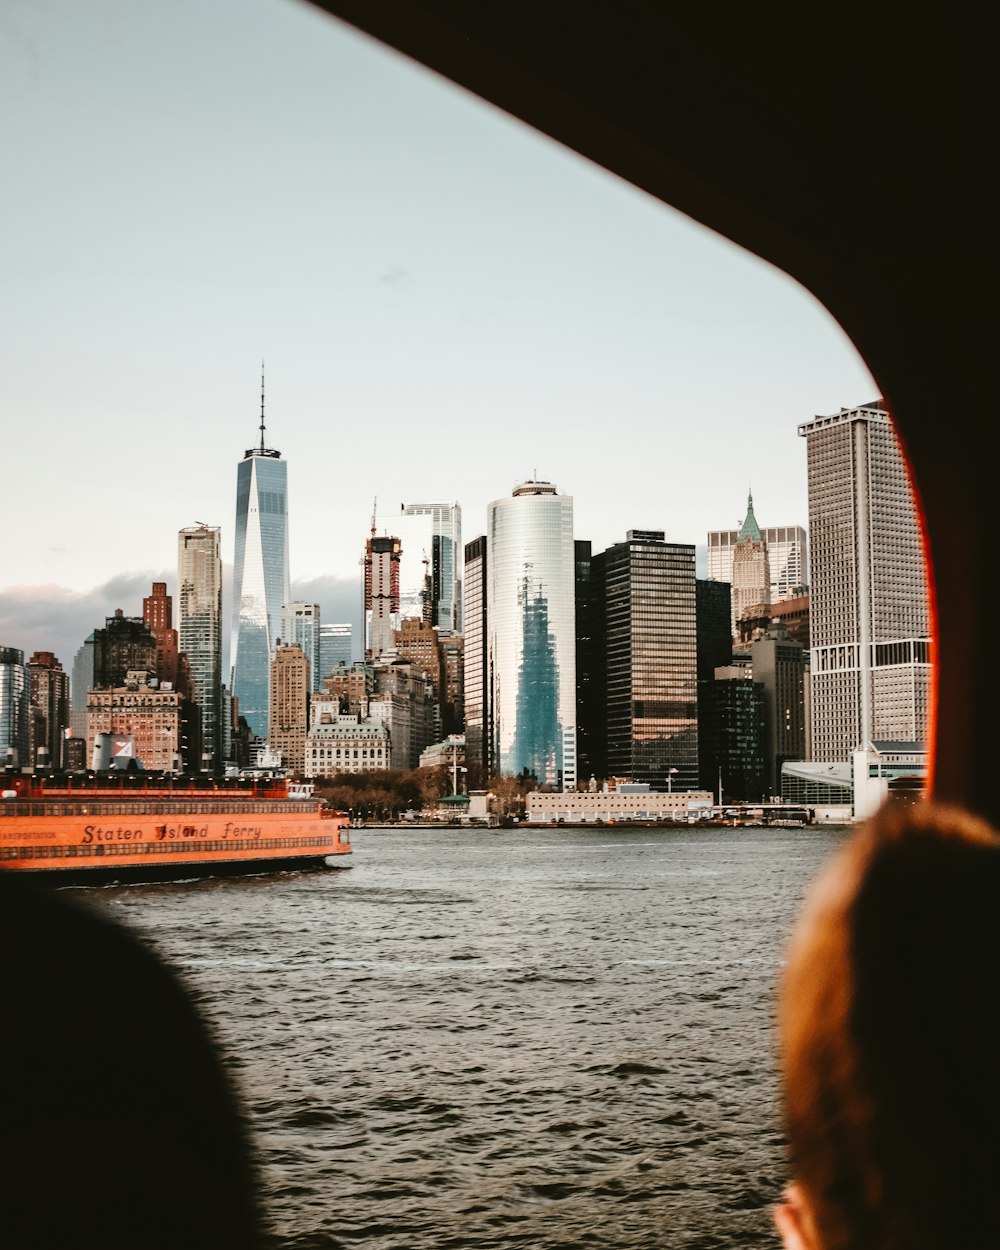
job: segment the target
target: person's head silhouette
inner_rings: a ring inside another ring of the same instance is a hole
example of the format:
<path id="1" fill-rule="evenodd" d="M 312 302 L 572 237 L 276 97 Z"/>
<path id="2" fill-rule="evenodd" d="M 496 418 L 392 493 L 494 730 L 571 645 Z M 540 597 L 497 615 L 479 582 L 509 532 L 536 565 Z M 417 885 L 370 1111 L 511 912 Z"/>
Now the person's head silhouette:
<path id="1" fill-rule="evenodd" d="M 851 837 L 812 889 L 790 944 L 779 1010 L 784 1109 L 794 1182 L 774 1213 L 787 1250 L 964 1250 L 993 1243 L 1000 1225 L 998 1166 L 1000 1162 L 1000 841 L 990 826 L 963 811 L 925 802 L 907 806 L 890 803 Z"/>

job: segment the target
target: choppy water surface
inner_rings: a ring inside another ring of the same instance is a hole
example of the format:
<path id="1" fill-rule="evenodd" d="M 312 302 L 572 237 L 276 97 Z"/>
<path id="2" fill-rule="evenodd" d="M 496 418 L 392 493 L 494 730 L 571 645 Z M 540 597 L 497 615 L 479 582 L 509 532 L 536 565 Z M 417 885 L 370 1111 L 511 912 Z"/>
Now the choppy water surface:
<path id="1" fill-rule="evenodd" d="M 429 831 L 355 830 L 349 870 L 85 891 L 146 937 L 189 983 L 232 1059 L 262 1154 L 276 1248 L 300 1250 L 361 1245 L 378 1250 L 633 1248 L 774 1246 L 769 1210 L 786 1178 L 777 1110 L 772 1013 L 783 945 L 804 888 L 843 833 L 813 829 Z"/>

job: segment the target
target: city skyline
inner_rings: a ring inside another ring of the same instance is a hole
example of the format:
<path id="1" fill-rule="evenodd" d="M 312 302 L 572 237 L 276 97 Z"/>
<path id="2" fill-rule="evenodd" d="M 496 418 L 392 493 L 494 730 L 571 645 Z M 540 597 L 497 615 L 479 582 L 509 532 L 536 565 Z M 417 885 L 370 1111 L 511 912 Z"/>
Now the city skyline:
<path id="1" fill-rule="evenodd" d="M 576 531 L 602 550 L 630 528 L 662 528 L 669 540 L 704 545 L 706 532 L 736 524 L 750 487 L 763 525 L 805 523 L 805 465 L 796 425 L 815 415 L 870 401 L 878 390 L 852 345 L 816 300 L 779 272 L 508 117 L 305 5 L 268 0 L 198 6 L 111 2 L 96 16 L 60 0 L 44 7 L 13 0 L 0 39 L 0 81 L 19 125 L 9 133 L 7 230 L 0 243 L 5 341 L 4 408 L 15 428 L 44 434 L 48 497 L 40 507 L 32 474 L 17 475 L 6 492 L 8 519 L 32 517 L 5 563 L 0 622 L 8 644 L 58 649 L 34 627 L 75 604 L 84 633 L 155 580 L 170 580 L 175 532 L 199 519 L 220 527 L 227 579 L 235 542 L 227 481 L 234 453 L 253 442 L 259 362 L 267 361 L 269 433 L 289 464 L 291 593 L 337 618 L 353 589 L 374 495 L 387 510 L 408 499 L 458 499 L 466 538 L 484 532 L 487 503 L 533 474 L 559 481 L 576 500 Z"/>

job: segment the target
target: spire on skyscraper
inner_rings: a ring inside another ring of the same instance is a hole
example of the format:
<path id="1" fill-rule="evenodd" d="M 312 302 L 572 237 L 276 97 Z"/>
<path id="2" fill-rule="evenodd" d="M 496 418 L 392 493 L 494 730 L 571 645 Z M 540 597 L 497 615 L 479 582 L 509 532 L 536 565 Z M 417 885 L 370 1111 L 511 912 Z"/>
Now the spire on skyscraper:
<path id="1" fill-rule="evenodd" d="M 738 535 L 738 543 L 749 538 L 756 543 L 762 542 L 762 535 L 755 517 L 753 507 L 752 494 L 748 489 L 747 511 Z"/>
<path id="2" fill-rule="evenodd" d="M 259 426 L 260 434 L 259 446 L 255 446 L 245 450 L 244 459 L 249 459 L 253 457 L 266 457 L 280 460 L 281 454 L 278 449 L 271 449 L 266 446 L 265 435 L 265 386 L 264 363 L 262 359 L 261 374 L 261 389 L 260 422 Z"/>
<path id="3" fill-rule="evenodd" d="M 261 454 L 265 454 L 265 417 L 264 413 L 265 403 L 264 370 L 264 362 L 262 359 L 261 390 L 261 407 L 260 430 L 261 437 L 260 444 L 260 450 Z"/>

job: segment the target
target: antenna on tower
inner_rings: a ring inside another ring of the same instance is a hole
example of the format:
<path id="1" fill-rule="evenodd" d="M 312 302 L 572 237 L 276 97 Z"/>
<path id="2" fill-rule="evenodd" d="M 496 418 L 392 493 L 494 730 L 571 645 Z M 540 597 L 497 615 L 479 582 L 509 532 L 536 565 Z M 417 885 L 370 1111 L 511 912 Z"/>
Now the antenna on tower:
<path id="1" fill-rule="evenodd" d="M 264 382 L 264 362 L 262 359 L 261 394 L 261 409 L 260 432 L 261 436 L 260 447 L 261 454 L 265 451 L 265 429 L 264 406 L 265 401 Z"/>
<path id="2" fill-rule="evenodd" d="M 377 502 L 377 496 L 375 496 L 373 500 L 373 508 L 371 522 L 371 535 L 373 538 L 376 534 L 376 524 Z"/>

